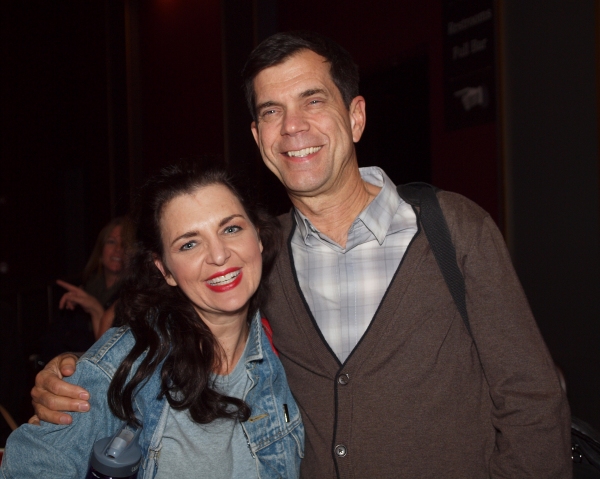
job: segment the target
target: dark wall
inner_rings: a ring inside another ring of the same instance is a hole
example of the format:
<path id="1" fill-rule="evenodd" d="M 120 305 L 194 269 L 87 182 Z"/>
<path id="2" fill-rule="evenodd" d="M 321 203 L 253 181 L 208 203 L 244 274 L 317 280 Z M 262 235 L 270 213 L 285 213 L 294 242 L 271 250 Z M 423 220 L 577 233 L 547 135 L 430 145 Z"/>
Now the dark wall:
<path id="1" fill-rule="evenodd" d="M 221 21 L 220 2 L 216 0 L 197 2 L 174 2 L 155 0 L 137 2 L 139 28 L 139 61 L 140 111 L 133 113 L 141 116 L 141 149 L 144 175 L 180 158 L 194 158 L 203 155 L 212 155 L 222 159 L 224 150 L 224 133 L 221 34 Z"/>
<path id="2" fill-rule="evenodd" d="M 504 147 L 507 159 L 508 231 L 514 262 L 539 324 L 555 359 L 564 371 L 573 413 L 600 428 L 600 384 L 597 373 L 600 365 L 600 247 L 598 143 L 597 2 L 590 0 L 575 2 L 539 2 L 506 2 L 504 15 L 505 83 L 506 134 Z"/>
<path id="3" fill-rule="evenodd" d="M 76 2 L 9 1 L 3 3 L 0 135 L 1 161 L 0 191 L 1 201 L 0 258 L 8 264 L 8 272 L 1 275 L 4 287 L 44 282 L 58 275 L 76 274 L 83 265 L 99 230 L 112 214 L 108 153 L 109 126 L 107 104 L 107 47 L 106 40 L 107 12 L 103 2 Z"/>
<path id="4" fill-rule="evenodd" d="M 378 165 L 387 173 L 396 185 L 416 181 L 433 182 L 432 173 L 429 103 L 430 104 L 428 58 L 425 54 L 390 64 L 384 64 L 361 75 L 360 92 L 368 100 L 368 126 L 356 147 L 360 166 Z"/>

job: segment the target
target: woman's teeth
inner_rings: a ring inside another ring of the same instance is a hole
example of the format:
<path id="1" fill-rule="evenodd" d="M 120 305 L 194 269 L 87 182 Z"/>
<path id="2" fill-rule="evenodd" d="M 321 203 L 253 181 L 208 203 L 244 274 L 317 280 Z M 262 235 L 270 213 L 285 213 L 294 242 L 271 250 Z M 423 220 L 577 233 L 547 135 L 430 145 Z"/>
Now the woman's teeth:
<path id="1" fill-rule="evenodd" d="M 212 279 L 207 281 L 207 283 L 213 286 L 226 284 L 231 282 L 240 274 L 241 270 L 238 270 Z"/>

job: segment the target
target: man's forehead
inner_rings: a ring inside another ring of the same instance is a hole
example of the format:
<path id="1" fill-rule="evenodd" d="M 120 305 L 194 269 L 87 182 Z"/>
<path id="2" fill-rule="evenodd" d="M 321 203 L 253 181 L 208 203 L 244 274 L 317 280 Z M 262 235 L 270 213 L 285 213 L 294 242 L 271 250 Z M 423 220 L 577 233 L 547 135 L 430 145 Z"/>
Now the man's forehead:
<path id="1" fill-rule="evenodd" d="M 259 99 L 258 97 L 277 91 L 292 91 L 299 96 L 305 96 L 308 90 L 323 90 L 323 86 L 335 86 L 330 73 L 330 64 L 325 58 L 310 50 L 302 50 L 293 54 L 281 63 L 264 69 L 256 75 L 253 83 L 257 102 L 269 99 Z"/>

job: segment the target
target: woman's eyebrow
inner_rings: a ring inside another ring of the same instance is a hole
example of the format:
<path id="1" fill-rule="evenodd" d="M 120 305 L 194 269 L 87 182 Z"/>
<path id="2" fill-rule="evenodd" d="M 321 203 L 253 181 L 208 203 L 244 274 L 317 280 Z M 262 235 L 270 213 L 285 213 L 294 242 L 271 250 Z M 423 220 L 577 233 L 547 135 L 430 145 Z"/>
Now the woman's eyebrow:
<path id="1" fill-rule="evenodd" d="M 233 219 L 237 217 L 244 218 L 244 216 L 240 214 L 235 214 L 231 215 L 222 219 L 219 224 L 219 228 L 223 226 Z"/>
<path id="2" fill-rule="evenodd" d="M 171 246 L 181 239 L 185 239 L 199 235 L 199 231 L 195 230 L 191 230 L 178 236 L 171 242 Z M 238 214 L 234 214 L 224 218 L 219 222 L 218 227 L 222 227 L 223 226 L 235 218 L 239 217 L 240 218 L 245 219 L 244 215 Z"/>
<path id="3" fill-rule="evenodd" d="M 186 239 L 188 238 L 197 236 L 199 234 L 198 231 L 189 231 L 179 236 L 172 241 L 171 246 L 172 246 L 178 241 L 182 239 Z"/>

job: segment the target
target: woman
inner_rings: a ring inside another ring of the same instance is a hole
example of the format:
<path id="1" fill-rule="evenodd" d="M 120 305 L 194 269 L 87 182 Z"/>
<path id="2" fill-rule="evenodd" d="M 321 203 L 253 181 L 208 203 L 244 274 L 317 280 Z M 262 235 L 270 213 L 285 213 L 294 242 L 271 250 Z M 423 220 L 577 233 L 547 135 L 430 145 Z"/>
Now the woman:
<path id="1" fill-rule="evenodd" d="M 114 313 L 112 310 L 109 319 L 106 313 L 117 298 L 120 286 L 120 281 L 124 268 L 127 248 L 132 244 L 132 234 L 130 222 L 127 217 L 117 217 L 108 223 L 100 232 L 93 250 L 84 270 L 83 277 L 83 286 L 79 287 L 61 280 L 57 280 L 57 284 L 68 290 L 59 301 L 59 308 L 72 310 L 79 306 L 91 316 L 92 331 L 96 340 L 111 326 Z"/>
<path id="2" fill-rule="evenodd" d="M 139 441 L 144 454 L 138 478 L 298 478 L 300 460 L 303 453 L 304 431 L 299 411 L 288 387 L 284 372 L 261 326 L 259 307 L 267 294 L 260 280 L 263 269 L 267 273 L 274 259 L 277 230 L 275 224 L 244 206 L 243 200 L 221 172 L 199 173 L 192 168 L 168 167 L 142 187 L 138 225 L 138 242 L 117 308 L 117 316 L 125 318 L 125 326 L 111 330 L 82 357 L 71 379 L 91 391 L 91 413 L 76 414 L 70 427 L 42 423 L 41 427 L 25 424 L 12 434 L 7 442 L 2 470 L 6 478 L 30 477 L 51 471 L 70 478 L 84 477 L 93 443 L 100 438 L 111 435 L 123 421 L 136 422 L 138 416 L 143 426 Z"/>
<path id="3" fill-rule="evenodd" d="M 99 233 L 92 253 L 83 272 L 83 285 L 79 287 L 62 280 L 57 280 L 57 284 L 68 291 L 62 295 L 58 305 L 61 311 L 41 340 L 40 360 L 45 363 L 58 354 L 68 351 L 86 351 L 112 325 L 114 318 L 114 303 L 118 297 L 128 249 L 132 243 L 133 234 L 130 220 L 126 217 L 117 217 L 109 222 Z"/>

